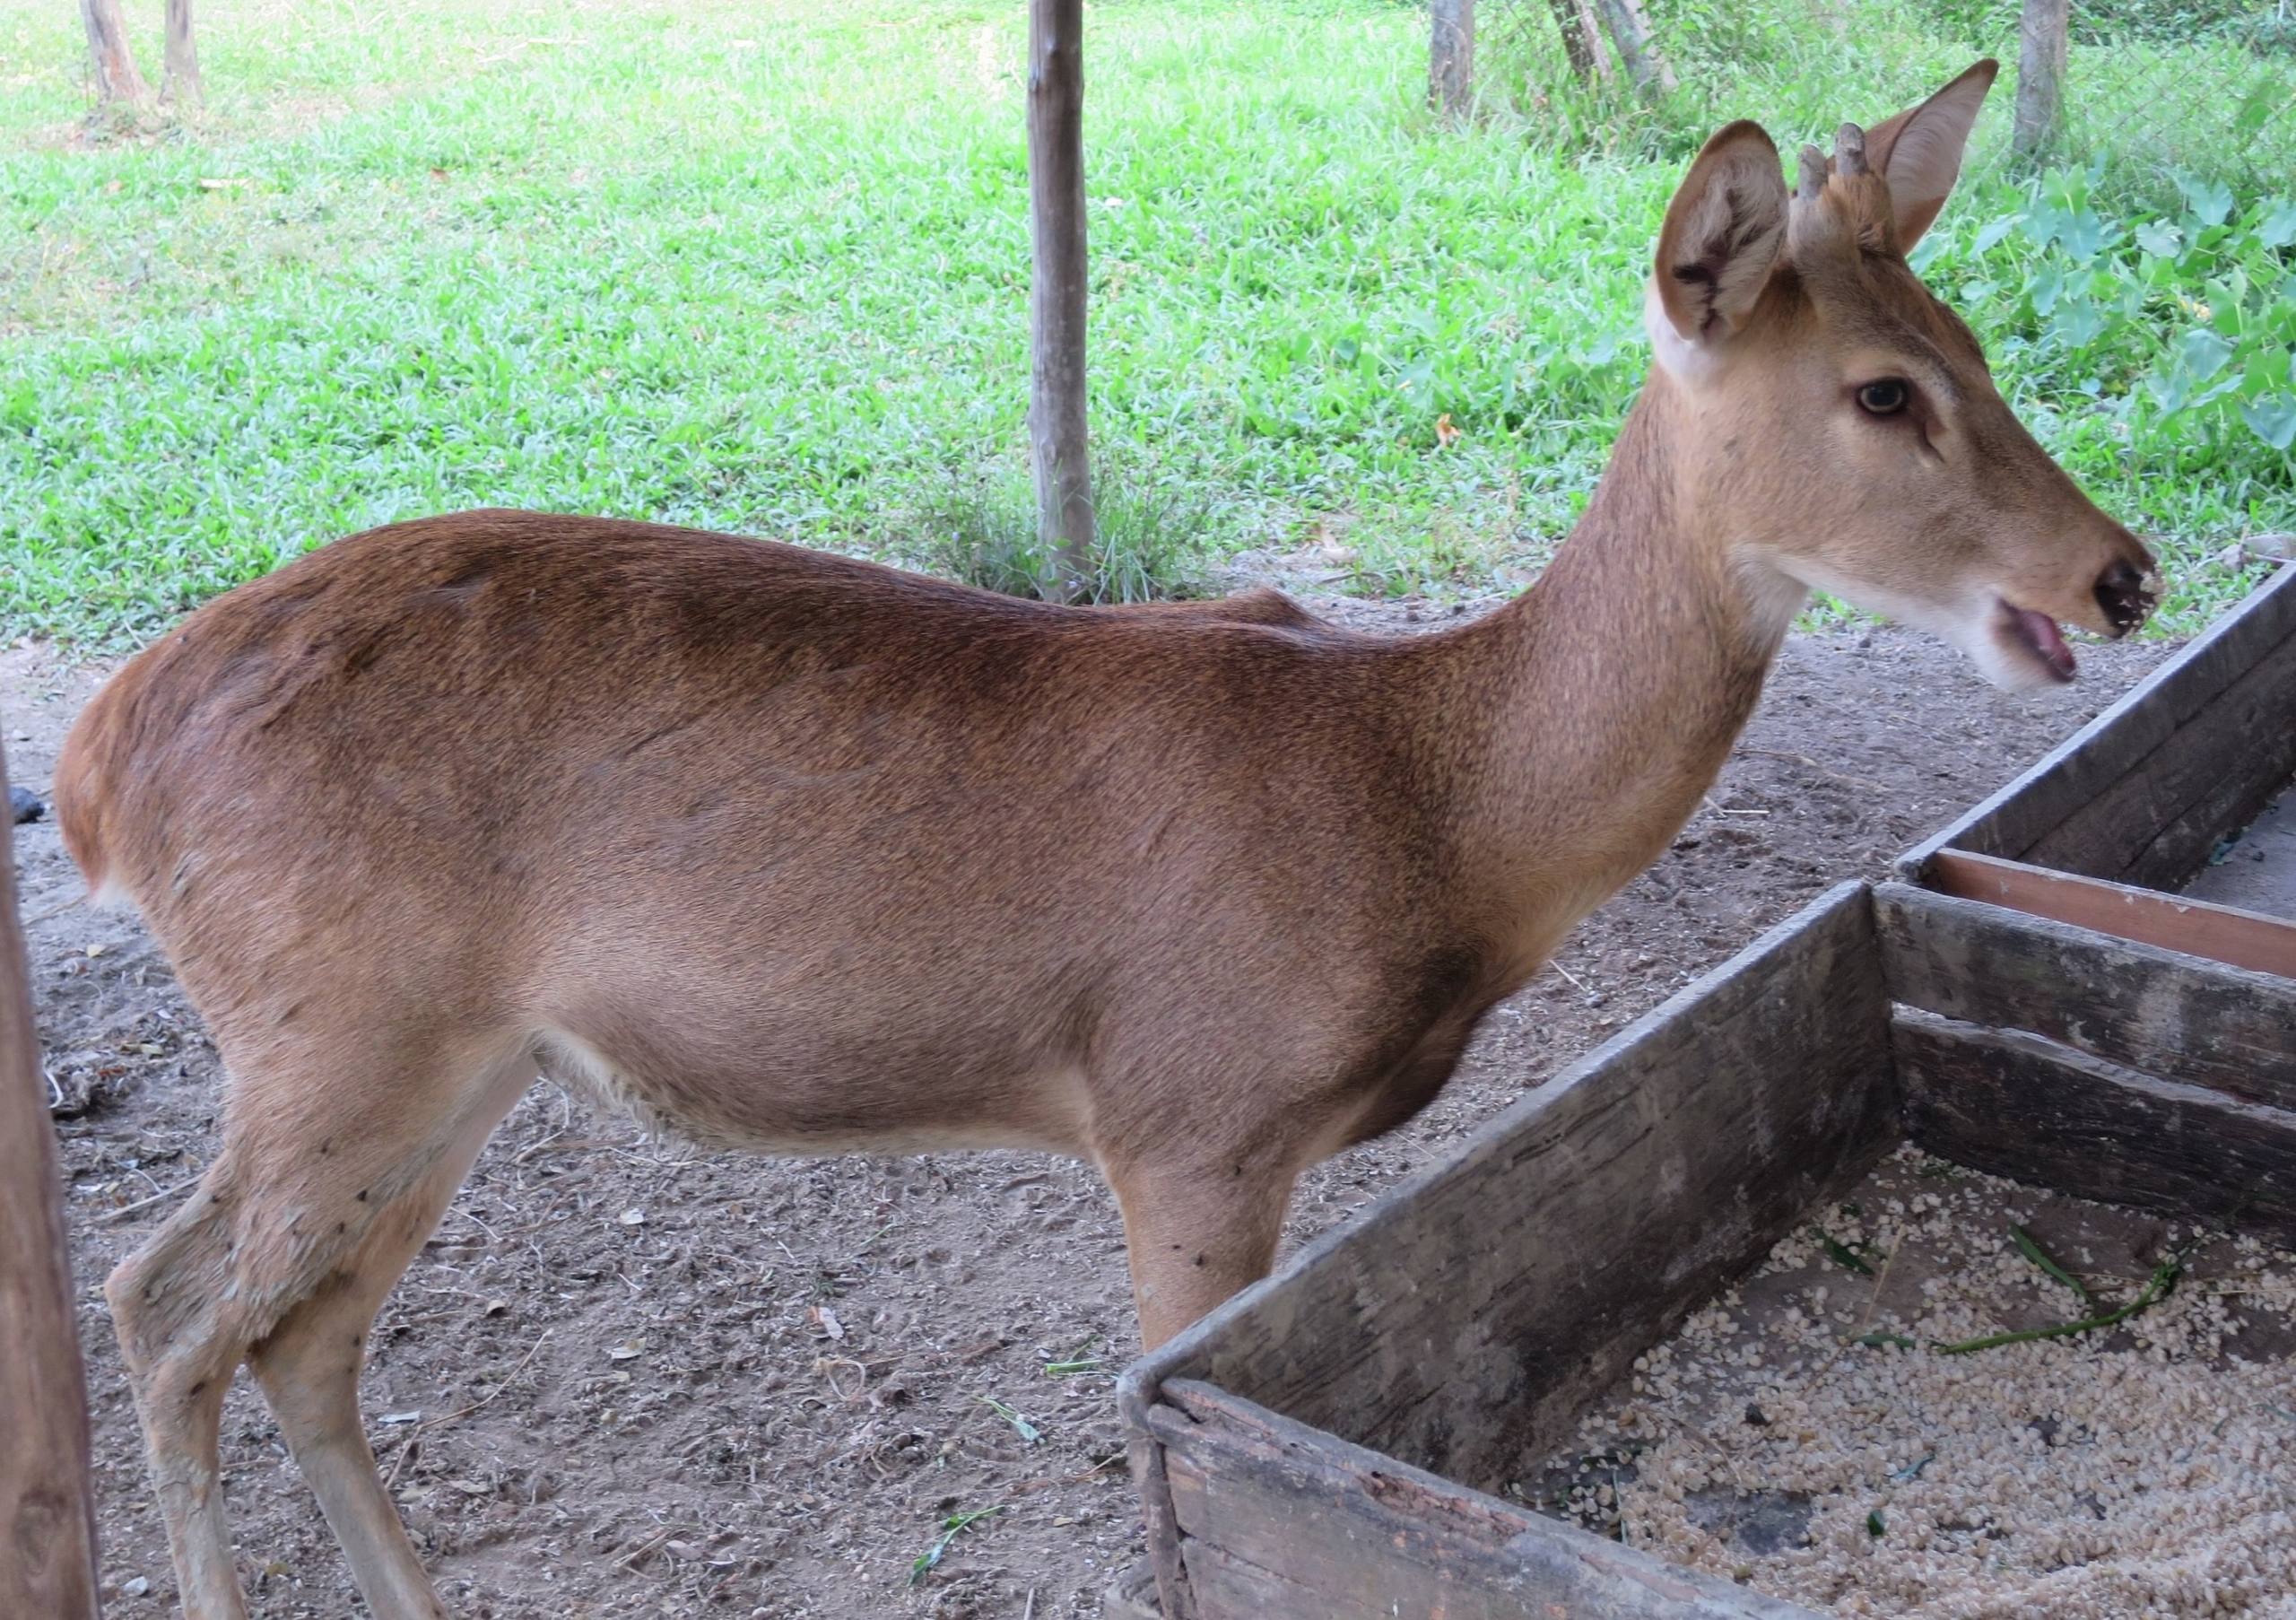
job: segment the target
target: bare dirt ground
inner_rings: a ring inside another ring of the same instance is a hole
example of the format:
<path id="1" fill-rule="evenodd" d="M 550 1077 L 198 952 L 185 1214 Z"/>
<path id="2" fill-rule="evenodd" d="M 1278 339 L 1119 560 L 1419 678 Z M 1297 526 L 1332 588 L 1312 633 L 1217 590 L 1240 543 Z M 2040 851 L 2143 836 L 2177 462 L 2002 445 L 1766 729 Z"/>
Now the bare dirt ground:
<path id="1" fill-rule="evenodd" d="M 656 1142 L 543 1084 L 512 1115 L 377 1323 L 363 1403 L 383 1471 L 457 1616 L 1074 1616 L 1096 1614 L 1100 1592 L 1141 1547 L 1110 1386 L 1136 1346 L 1114 1206 L 1083 1167 L 1021 1154 L 773 1162 Z M 1895 854 L 2074 730 L 2170 649 L 2163 644 L 2084 649 L 2080 685 L 2029 698 L 1987 689 L 1961 658 L 1904 632 L 1796 636 L 1724 778 L 1666 858 L 1586 924 L 1546 973 L 1493 1015 L 1446 1094 L 1408 1128 L 1336 1159 L 1303 1182 L 1287 1232 L 1295 1244 L 1440 1157 L 1480 1122 L 1837 879 L 1878 875 Z M 172 1613 L 173 1579 L 99 1283 L 151 1229 L 213 1150 L 219 1063 L 156 949 L 130 917 L 65 908 L 80 888 L 50 820 L 18 829 L 44 1050 L 66 1103 L 59 1118 L 93 1405 L 109 1613 L 130 1620 Z M 226 1485 L 257 1615 L 271 1620 L 358 1613 L 342 1559 L 249 1380 L 241 1380 L 224 1418 Z M 58 740 L 100 673 L 28 646 L 0 655 L 0 716 L 16 779 L 45 792 Z M 1414 629 L 1446 610 L 1329 602 L 1331 617 Z M 994 1510 L 950 1538 L 937 1564 L 920 1566 L 952 1517 Z"/>

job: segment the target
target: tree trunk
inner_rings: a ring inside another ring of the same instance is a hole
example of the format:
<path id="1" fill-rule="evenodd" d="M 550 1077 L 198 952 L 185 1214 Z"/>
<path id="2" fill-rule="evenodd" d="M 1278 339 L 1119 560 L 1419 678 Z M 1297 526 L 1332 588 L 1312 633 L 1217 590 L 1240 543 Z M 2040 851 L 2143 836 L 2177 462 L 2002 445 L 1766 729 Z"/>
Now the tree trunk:
<path id="1" fill-rule="evenodd" d="M 1431 39 L 1429 96 L 1431 105 L 1448 118 L 1462 118 L 1471 109 L 1473 94 L 1474 30 L 1474 0 L 1430 0 Z"/>
<path id="2" fill-rule="evenodd" d="M 122 102 L 137 106 L 149 100 L 149 89 L 137 68 L 128 47 L 118 0 L 81 0 L 81 10 L 89 41 L 91 65 L 99 106 L 108 106 Z"/>
<path id="3" fill-rule="evenodd" d="M 1615 69 L 1610 55 L 1603 47 L 1603 26 L 1591 0 L 1576 0 L 1575 10 L 1597 79 L 1606 84 L 1613 78 Z"/>
<path id="4" fill-rule="evenodd" d="M 1548 0 L 1574 77 L 1584 83 L 1609 77 L 1609 65 L 1601 49 L 1599 28 L 1587 0 Z"/>
<path id="5" fill-rule="evenodd" d="M 2018 157 L 2039 156 L 2053 144 L 2060 128 L 2063 83 L 2067 62 L 2068 0 L 2023 0 L 2019 71 L 2012 145 Z"/>
<path id="6" fill-rule="evenodd" d="M 0 1563 L 0 1615 L 93 1620 L 100 1615 L 84 1376 L 80 1356 L 54 1139 L 35 1032 L 24 940 L 17 919 L 12 828 L 0 818 L 0 1421 L 9 1437 L 0 1448 L 0 1526 L 9 1527 Z M 5 787 L 5 756 L 0 756 L 0 790 Z"/>
<path id="7" fill-rule="evenodd" d="M 1032 389 L 1030 430 L 1039 538 L 1057 571 L 1047 590 L 1057 600 L 1073 600 L 1091 576 L 1094 535 L 1086 410 L 1087 231 L 1082 154 L 1082 0 L 1031 0 L 1027 117 L 1032 246 Z"/>
<path id="8" fill-rule="evenodd" d="M 167 0 L 164 70 L 161 100 L 191 107 L 200 106 L 204 94 L 197 61 L 192 16 L 192 0 Z"/>
<path id="9" fill-rule="evenodd" d="M 1639 0 L 1594 0 L 1628 78 L 1647 100 L 1675 91 L 1677 80 L 1652 33 Z"/>

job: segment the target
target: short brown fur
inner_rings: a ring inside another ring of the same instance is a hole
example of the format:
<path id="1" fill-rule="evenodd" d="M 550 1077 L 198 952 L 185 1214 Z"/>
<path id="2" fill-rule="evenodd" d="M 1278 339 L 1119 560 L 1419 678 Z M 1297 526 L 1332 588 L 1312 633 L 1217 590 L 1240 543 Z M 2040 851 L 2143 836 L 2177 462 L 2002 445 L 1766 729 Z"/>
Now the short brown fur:
<path id="1" fill-rule="evenodd" d="M 215 1483 L 222 1391 L 251 1361 L 378 1616 L 443 1614 L 375 1476 L 354 1399 L 367 1324 L 496 1124 L 539 1071 L 588 1082 L 706 1139 L 783 1152 L 1013 1144 L 1083 1155 L 1102 1169 L 1121 1202 L 1144 1340 L 1157 1344 L 1268 1269 L 1292 1180 L 1319 1156 L 1407 1119 L 1436 1094 L 1490 1005 L 1526 981 L 1579 919 L 1656 857 L 1697 804 L 1755 702 L 1810 569 L 1942 614 L 2012 587 L 2019 607 L 2117 630 L 2100 583 L 2151 560 L 2049 464 L 1993 394 L 1973 342 L 1904 266 L 1883 175 L 1825 177 L 1791 212 L 1767 135 L 1741 124 L 1711 143 L 1676 201 L 1654 281 L 1660 360 L 1584 519 L 1536 587 L 1480 623 L 1413 640 L 1352 634 L 1268 592 L 1200 606 L 1108 610 L 1035 605 L 791 546 L 602 519 L 486 510 L 402 524 L 340 540 L 204 607 L 117 675 L 71 733 L 56 784 L 65 839 L 91 881 L 135 899 L 216 1036 L 232 1075 L 222 1149 L 195 1197 L 109 1284 L 189 1614 L 208 1620 L 244 1614 Z M 1848 390 L 1870 365 L 1933 370 L 1919 423 L 1862 420 Z"/>

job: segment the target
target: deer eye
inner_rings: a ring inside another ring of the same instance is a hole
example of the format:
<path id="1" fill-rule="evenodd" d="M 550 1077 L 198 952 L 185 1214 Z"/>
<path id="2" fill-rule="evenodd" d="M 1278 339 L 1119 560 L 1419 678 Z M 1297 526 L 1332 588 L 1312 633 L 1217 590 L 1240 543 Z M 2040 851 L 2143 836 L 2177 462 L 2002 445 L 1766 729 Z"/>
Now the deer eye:
<path id="1" fill-rule="evenodd" d="M 1868 414 L 1877 416 L 1889 416 L 1901 413 L 1909 402 L 1910 391 L 1908 384 L 1901 379 L 1885 379 L 1862 385 L 1857 391 L 1856 397 L 1858 404 Z"/>

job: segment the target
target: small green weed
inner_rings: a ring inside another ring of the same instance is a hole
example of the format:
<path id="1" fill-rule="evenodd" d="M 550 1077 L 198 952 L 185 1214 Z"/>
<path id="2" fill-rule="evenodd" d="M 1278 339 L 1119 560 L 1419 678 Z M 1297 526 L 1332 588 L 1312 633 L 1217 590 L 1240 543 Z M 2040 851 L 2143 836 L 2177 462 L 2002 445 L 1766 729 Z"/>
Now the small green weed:
<path id="1" fill-rule="evenodd" d="M 1061 1378 L 1100 1372 L 1104 1366 L 1103 1357 L 1087 1354 L 1100 1341 L 1101 1336 L 1096 1333 L 1087 1337 L 1065 1355 L 1045 1362 L 1042 1368 L 1046 1377 Z"/>
<path id="2" fill-rule="evenodd" d="M 2149 1309 L 2172 1291 L 2185 1273 L 2186 1255 L 2180 1251 L 2168 1256 L 2157 1266 L 2140 1292 L 2126 1303 L 2115 1310 L 2074 1320 L 2023 1330 L 2001 1333 L 1933 1346 L 1941 1354 L 1959 1354 L 2051 1338 L 2079 1336 L 2114 1327 Z"/>
<path id="3" fill-rule="evenodd" d="M 925 1551 L 912 1562 L 909 1583 L 912 1587 L 920 1584 L 926 1574 L 942 1563 L 956 1538 L 973 1525 L 1003 1511 L 1003 1504 L 979 1510 L 952 1514 L 942 1520 L 939 1533 Z"/>
<path id="4" fill-rule="evenodd" d="M 1846 1245 L 1821 1228 L 1813 1226 L 1809 1232 L 1828 1257 L 1839 1265 L 1860 1275 L 1871 1277 L 1875 1275 L 1873 1267 L 1856 1250 L 1868 1247 L 1864 1244 Z"/>
<path id="5" fill-rule="evenodd" d="M 2008 1230 L 2013 1241 L 2022 1254 L 2046 1275 L 2072 1292 L 2084 1311 L 2093 1303 L 2088 1288 L 2044 1250 L 2024 1227 L 2012 1224 Z"/>
<path id="6" fill-rule="evenodd" d="M 1018 1410 L 994 1397 L 979 1397 L 982 1403 L 1013 1429 L 1017 1435 L 1028 1445 L 1039 1444 L 1042 1437 L 1039 1428 Z"/>
<path id="7" fill-rule="evenodd" d="M 1091 566 L 1076 599 L 1097 604 L 1147 602 L 1205 595 L 1202 570 L 1216 518 L 1209 502 L 1172 483 L 1135 476 L 1124 465 L 1103 458 L 1095 474 L 1096 529 Z M 1055 576 L 1054 556 L 1039 537 L 1031 487 L 1024 473 L 989 474 L 960 482 L 913 520 L 910 559 L 929 571 L 1010 596 L 1045 597 Z"/>

